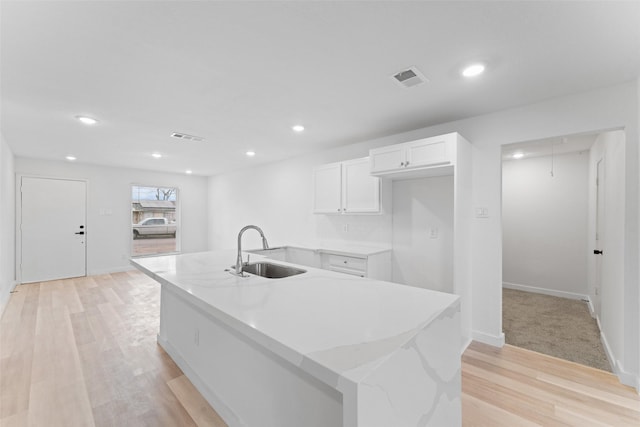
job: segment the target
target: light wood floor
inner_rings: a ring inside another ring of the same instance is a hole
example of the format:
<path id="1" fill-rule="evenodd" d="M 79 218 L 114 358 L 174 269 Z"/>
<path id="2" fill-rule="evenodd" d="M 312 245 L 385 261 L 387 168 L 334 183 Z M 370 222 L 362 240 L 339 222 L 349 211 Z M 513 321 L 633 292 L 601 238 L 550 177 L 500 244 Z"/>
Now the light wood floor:
<path id="1" fill-rule="evenodd" d="M 159 285 L 142 274 L 130 272 L 17 286 L 0 321 L 0 426 L 10 426 L 225 426 L 223 422 L 156 342 L 159 320 Z M 474 342 L 463 356 L 463 422 L 465 426 L 614 426 L 640 426 L 640 399 L 632 389 L 620 385 L 612 374 L 509 346 L 499 349 Z"/>

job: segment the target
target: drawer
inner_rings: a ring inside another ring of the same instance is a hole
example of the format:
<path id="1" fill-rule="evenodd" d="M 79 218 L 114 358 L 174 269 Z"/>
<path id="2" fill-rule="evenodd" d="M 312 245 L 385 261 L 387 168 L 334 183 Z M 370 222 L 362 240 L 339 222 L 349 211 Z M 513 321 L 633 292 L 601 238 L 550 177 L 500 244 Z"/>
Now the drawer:
<path id="1" fill-rule="evenodd" d="M 328 266 L 342 269 L 355 270 L 366 274 L 367 266 L 367 261 L 365 258 L 361 258 L 329 254 L 328 257 Z"/>
<path id="2" fill-rule="evenodd" d="M 330 266 L 326 269 L 328 270 L 342 273 L 360 277 L 366 277 L 365 271 L 338 267 L 334 266 Z"/>

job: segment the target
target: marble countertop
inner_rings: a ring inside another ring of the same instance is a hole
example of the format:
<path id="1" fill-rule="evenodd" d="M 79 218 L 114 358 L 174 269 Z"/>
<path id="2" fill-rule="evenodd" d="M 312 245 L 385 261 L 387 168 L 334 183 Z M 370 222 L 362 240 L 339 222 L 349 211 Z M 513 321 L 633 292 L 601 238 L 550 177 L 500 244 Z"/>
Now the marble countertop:
<path id="1" fill-rule="evenodd" d="M 386 252 L 390 252 L 392 248 L 388 246 L 378 245 L 338 242 L 324 242 L 320 243 L 297 243 L 274 246 L 270 249 L 274 250 L 279 249 L 294 248 L 308 250 L 323 253 L 337 254 L 341 255 L 359 257 L 365 258 L 372 255 Z M 248 252 L 255 253 L 261 253 L 265 249 L 257 248 L 248 250 Z"/>
<path id="2" fill-rule="evenodd" d="M 328 242 L 319 245 L 317 250 L 320 252 L 352 256 L 368 256 L 391 251 L 390 247 L 355 244 L 336 243 Z"/>
<path id="3" fill-rule="evenodd" d="M 207 313 L 326 383 L 336 388 L 342 381 L 358 383 L 396 351 L 408 342 L 449 307 L 458 304 L 458 296 L 403 285 L 346 275 L 326 270 L 300 266 L 306 273 L 281 279 L 269 279 L 257 276 L 238 277 L 228 272 L 236 258 L 235 251 L 217 251 L 133 259 L 132 264 Z M 275 264 L 296 265 L 280 261 L 267 260 Z M 252 255 L 252 262 L 264 258 L 259 255 Z"/>

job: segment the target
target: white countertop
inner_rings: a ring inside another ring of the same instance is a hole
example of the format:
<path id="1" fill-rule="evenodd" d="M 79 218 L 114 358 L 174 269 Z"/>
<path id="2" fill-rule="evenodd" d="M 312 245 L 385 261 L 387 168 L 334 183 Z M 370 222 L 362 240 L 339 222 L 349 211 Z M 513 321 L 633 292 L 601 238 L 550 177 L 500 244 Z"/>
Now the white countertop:
<path id="1" fill-rule="evenodd" d="M 373 245 L 352 243 L 334 242 L 324 242 L 316 246 L 319 252 L 331 253 L 350 256 L 369 256 L 384 252 L 388 252 L 392 250 L 392 248 L 387 246 L 377 246 Z"/>
<path id="2" fill-rule="evenodd" d="M 393 251 L 390 246 L 354 243 L 335 242 L 327 241 L 329 242 L 299 244 L 299 243 L 272 246 L 272 249 L 296 248 L 323 253 L 327 253 L 358 257 L 366 257 L 380 253 Z M 258 253 L 264 249 L 259 248 L 258 248 L 248 250 L 248 252 L 254 253 Z"/>
<path id="3" fill-rule="evenodd" d="M 209 314 L 328 384 L 335 387 L 344 381 L 358 383 L 387 358 L 408 342 L 445 310 L 458 302 L 459 296 L 386 282 L 378 281 L 302 266 L 306 273 L 281 279 L 269 279 L 256 276 L 238 277 L 227 271 L 235 261 L 235 251 L 218 251 L 133 259 L 132 264 Z M 285 262 L 268 260 L 274 264 L 292 265 Z M 252 255 L 253 262 L 262 256 Z"/>

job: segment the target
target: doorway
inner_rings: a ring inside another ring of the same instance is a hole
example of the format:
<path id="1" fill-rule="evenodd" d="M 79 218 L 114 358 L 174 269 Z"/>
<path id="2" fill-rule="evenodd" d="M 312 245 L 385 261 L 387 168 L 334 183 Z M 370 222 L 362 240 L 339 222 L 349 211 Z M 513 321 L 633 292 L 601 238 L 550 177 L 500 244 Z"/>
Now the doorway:
<path id="1" fill-rule="evenodd" d="M 86 214 L 86 182 L 77 180 L 33 177 L 22 176 L 20 180 L 20 205 L 19 223 L 20 245 L 20 262 L 19 267 L 21 283 L 28 283 L 84 276 L 86 275 L 86 245 L 87 239 Z"/>
<path id="2" fill-rule="evenodd" d="M 594 242 L 590 234 L 597 225 L 596 217 L 603 221 L 604 211 L 602 199 L 598 210 L 594 174 L 603 170 L 596 167 L 594 147 L 601 134 L 584 134 L 560 137 L 503 146 L 503 182 L 502 203 L 503 239 L 503 327 L 507 343 L 605 370 L 612 371 L 597 321 L 599 303 Z"/>

